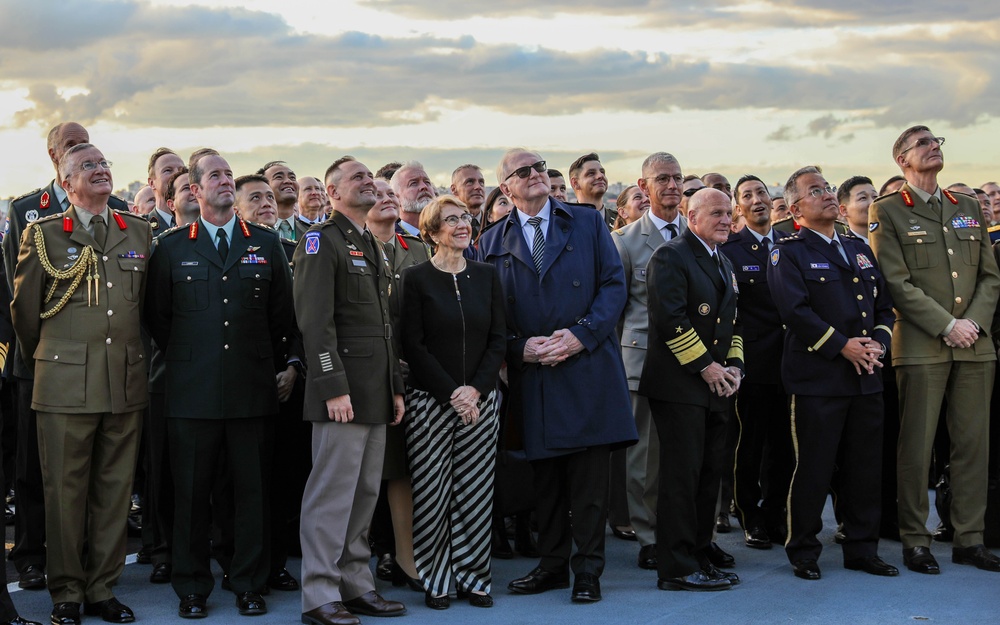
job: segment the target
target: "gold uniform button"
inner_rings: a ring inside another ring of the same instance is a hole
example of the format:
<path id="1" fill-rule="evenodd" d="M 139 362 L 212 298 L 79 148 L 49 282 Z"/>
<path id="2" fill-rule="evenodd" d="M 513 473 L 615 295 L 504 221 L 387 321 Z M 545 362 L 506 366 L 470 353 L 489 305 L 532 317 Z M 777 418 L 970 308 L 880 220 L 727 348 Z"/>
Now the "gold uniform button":
<path id="1" fill-rule="evenodd" d="M 721 322 L 721 318 L 717 318 L 717 324 L 720 324 Z"/>
<path id="2" fill-rule="evenodd" d="M 958 277 L 958 273 L 956 272 L 952 272 L 952 277 L 955 279 L 959 278 Z"/>
<path id="3" fill-rule="evenodd" d="M 956 297 L 955 300 L 956 303 L 962 303 L 962 298 L 960 297 Z"/>
<path id="4" fill-rule="evenodd" d="M 861 314 L 862 317 L 865 318 L 867 317 L 867 313 L 863 311 Z"/>
<path id="5" fill-rule="evenodd" d="M 946 226 L 943 227 L 943 232 L 947 233 L 948 231 L 948 227 Z"/>
<path id="6" fill-rule="evenodd" d="M 824 277 L 820 277 L 820 281 L 823 282 L 825 282 L 826 278 Z"/>
<path id="7" fill-rule="evenodd" d="M 853 280 L 854 283 L 858 283 L 859 282 L 859 278 L 858 277 L 854 277 Z"/>
<path id="8" fill-rule="evenodd" d="M 749 282 L 750 284 L 754 284 L 754 279 L 750 279 Z"/>
<path id="9" fill-rule="evenodd" d="M 919 244 L 923 242 L 923 240 L 919 238 L 915 241 Z"/>
<path id="10" fill-rule="evenodd" d="M 713 345 L 717 345 L 718 344 L 718 340 L 714 340 L 713 343 Z"/>
<path id="11" fill-rule="evenodd" d="M 975 236 L 973 235 L 974 236 L 970 236 L 970 241 L 974 241 L 975 240 Z"/>
<path id="12" fill-rule="evenodd" d="M 637 344 L 637 341 L 633 340 L 631 344 L 634 346 L 638 345 Z"/>
<path id="13" fill-rule="evenodd" d="M 866 336 L 867 334 L 867 330 L 862 330 L 862 335 Z"/>
<path id="14" fill-rule="evenodd" d="M 860 294 L 856 296 L 859 301 L 863 300 L 863 295 Z"/>

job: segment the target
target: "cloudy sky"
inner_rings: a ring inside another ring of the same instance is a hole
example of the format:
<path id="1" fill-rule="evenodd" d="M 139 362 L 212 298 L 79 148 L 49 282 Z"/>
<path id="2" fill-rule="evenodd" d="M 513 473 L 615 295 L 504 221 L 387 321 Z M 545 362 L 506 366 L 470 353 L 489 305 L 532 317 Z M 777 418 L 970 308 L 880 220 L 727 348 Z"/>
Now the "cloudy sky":
<path id="1" fill-rule="evenodd" d="M 437 184 L 446 184 L 455 165 L 472 161 L 491 172 L 504 148 L 521 145 L 538 149 L 553 167 L 565 169 L 578 154 L 598 150 L 613 181 L 635 181 L 643 157 L 656 150 L 675 153 L 687 174 L 719 170 L 732 179 L 751 171 L 776 184 L 801 164 L 821 164 L 833 185 L 858 172 L 871 176 L 877 184 L 896 172 L 889 153 L 892 141 L 908 124 L 925 123 L 948 140 L 943 181 L 977 185 L 1000 176 L 1000 4 L 992 1 L 884 0 L 434 0 L 31 0 L 0 3 L 0 149 L 5 155 L 0 172 L 0 197 L 20 194 L 47 182 L 54 173 L 45 153 L 45 135 L 53 123 L 71 119 L 87 125 L 93 140 L 115 164 L 116 188 L 145 176 L 147 156 L 161 144 L 184 155 L 201 146 L 217 147 L 242 174 L 271 159 L 284 159 L 301 175 L 319 175 L 341 154 L 353 154 L 374 169 L 389 160 L 421 159 Z"/>

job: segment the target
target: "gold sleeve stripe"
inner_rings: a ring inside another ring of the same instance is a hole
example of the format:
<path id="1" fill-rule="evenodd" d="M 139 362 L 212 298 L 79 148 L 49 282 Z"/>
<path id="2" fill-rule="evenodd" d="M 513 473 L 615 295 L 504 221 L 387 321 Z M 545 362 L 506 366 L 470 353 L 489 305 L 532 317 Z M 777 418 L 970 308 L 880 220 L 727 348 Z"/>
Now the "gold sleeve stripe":
<path id="1" fill-rule="evenodd" d="M 682 335 L 666 342 L 666 345 L 672 350 L 691 343 L 699 339 L 693 328 L 690 329 Z"/>
<path id="2" fill-rule="evenodd" d="M 892 329 L 884 325 L 877 325 L 873 330 L 877 330 L 881 329 L 888 333 L 891 337 L 893 333 Z"/>
<path id="3" fill-rule="evenodd" d="M 6 360 L 8 355 L 9 347 L 9 343 L 0 343 L 0 371 L 5 367 Z"/>
<path id="4" fill-rule="evenodd" d="M 703 343 L 699 341 L 693 346 L 680 352 L 674 350 L 674 353 L 681 365 L 684 365 L 690 363 L 707 353 L 707 350 Z"/>
<path id="5" fill-rule="evenodd" d="M 834 332 L 834 327 L 830 326 L 824 335 L 812 346 L 812 350 L 817 350 L 831 337 Z"/>
<path id="6" fill-rule="evenodd" d="M 743 339 L 739 336 L 734 336 L 732 340 L 731 346 L 727 354 L 727 360 L 734 358 L 738 359 L 743 362 L 744 358 Z"/>

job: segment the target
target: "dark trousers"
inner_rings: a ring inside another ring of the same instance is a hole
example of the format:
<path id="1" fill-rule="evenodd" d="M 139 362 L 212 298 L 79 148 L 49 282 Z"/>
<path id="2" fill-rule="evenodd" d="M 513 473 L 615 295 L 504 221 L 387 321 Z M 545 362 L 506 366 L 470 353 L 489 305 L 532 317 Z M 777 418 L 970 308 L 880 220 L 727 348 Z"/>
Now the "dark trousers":
<path id="1" fill-rule="evenodd" d="M 195 594 L 209 595 L 214 585 L 209 558 L 209 537 L 212 518 L 210 501 L 219 455 L 225 451 L 234 491 L 234 551 L 228 572 L 234 592 L 260 591 L 266 585 L 269 567 L 267 486 L 273 434 L 273 417 L 254 417 L 239 419 L 196 419 L 168 418 L 169 451 L 175 486 L 175 510 L 172 552 L 173 556 L 172 586 L 179 597 Z"/>
<path id="2" fill-rule="evenodd" d="M 607 518 L 610 446 L 596 446 L 565 455 L 530 462 L 535 476 L 535 486 L 538 499 L 536 509 L 539 530 L 538 547 L 541 557 L 540 566 L 548 570 L 559 572 L 566 571 L 567 563 L 574 574 L 587 573 L 601 576 L 605 562 L 605 525 Z M 574 543 L 577 551 L 571 554 Z"/>
<path id="3" fill-rule="evenodd" d="M 710 545 L 714 528 L 715 511 L 723 463 L 724 436 L 729 414 L 725 411 L 713 411 L 701 406 L 673 403 L 650 399 L 650 406 L 660 443 L 660 466 L 656 534 L 658 574 L 661 579 L 686 576 L 702 568 L 707 562 L 704 552 Z"/>
<path id="4" fill-rule="evenodd" d="M 739 434 L 735 455 L 734 480 L 734 495 L 737 515 L 743 528 L 764 527 L 771 531 L 785 525 L 785 508 L 794 462 L 791 440 L 787 397 L 781 385 L 745 384 L 739 390 L 736 415 Z"/>
<path id="5" fill-rule="evenodd" d="M 14 485 L 16 496 L 15 541 L 9 557 L 19 572 L 28 566 L 45 567 L 46 562 L 45 535 L 45 509 L 37 430 L 37 419 L 35 411 L 30 408 L 33 389 L 33 379 L 15 378 L 16 390 L 15 408 L 18 415 L 18 435 L 15 465 L 15 478 Z M 128 510 L 122 510 L 123 517 Z"/>
<path id="6" fill-rule="evenodd" d="M 285 568 L 290 552 L 301 553 L 299 541 L 300 512 L 303 493 L 311 466 L 311 423 L 303 421 L 304 380 L 300 375 L 288 400 L 279 405 L 279 415 L 273 431 L 273 458 L 270 482 L 270 507 L 271 515 L 270 548 L 270 569 L 275 572 Z"/>
<path id="7" fill-rule="evenodd" d="M 881 392 L 867 395 L 828 397 L 793 395 L 791 399 L 792 438 L 796 454 L 796 466 L 789 494 L 789 537 L 785 548 L 790 562 L 819 558 L 823 546 L 816 537 L 822 528 L 822 513 L 834 471 L 838 474 L 837 508 L 840 513 L 846 538 L 842 546 L 844 560 L 876 556 L 879 533 L 881 488 L 881 468 L 883 405 Z M 837 467 L 838 457 L 842 459 Z"/>
<path id="8" fill-rule="evenodd" d="M 174 509 L 174 488 L 170 465 L 168 446 L 167 420 L 164 413 L 165 397 L 164 393 L 151 393 L 147 419 L 144 424 L 144 429 L 146 472 L 146 484 L 143 521 L 143 534 L 150 536 L 152 562 L 156 564 L 171 561 L 171 543 Z"/>
<path id="9" fill-rule="evenodd" d="M 3 566 L 4 576 L 3 582 L 0 586 L 0 621 L 5 623 L 10 621 L 17 617 L 18 613 L 13 603 L 7 587 L 6 566 Z M 4 484 L 4 466 L 2 454 L 4 449 L 2 440 L 0 443 L 0 484 Z"/>

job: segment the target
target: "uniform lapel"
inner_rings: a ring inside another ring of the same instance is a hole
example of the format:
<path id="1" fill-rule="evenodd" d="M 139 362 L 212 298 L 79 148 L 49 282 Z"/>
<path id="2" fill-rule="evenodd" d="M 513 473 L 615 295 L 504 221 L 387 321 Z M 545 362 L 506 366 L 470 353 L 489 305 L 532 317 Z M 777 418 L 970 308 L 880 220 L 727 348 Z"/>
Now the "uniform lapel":
<path id="1" fill-rule="evenodd" d="M 109 251 L 113 249 L 128 238 L 123 229 L 119 226 L 116 214 L 109 207 L 108 214 L 108 221 L 109 219 L 108 229 L 103 251 Z"/>
<path id="2" fill-rule="evenodd" d="M 914 205 L 911 210 L 916 215 L 929 219 L 936 223 L 945 223 L 944 215 L 947 210 L 944 205 L 953 206 L 945 197 L 942 207 L 941 215 L 937 215 L 930 205 L 921 198 L 912 187 L 907 184 L 900 190 L 907 192 L 910 196 Z"/>
<path id="3" fill-rule="evenodd" d="M 718 267 L 712 258 L 709 252 L 699 239 L 690 231 L 686 231 L 685 235 L 685 240 L 692 250 L 699 266 L 711 279 L 717 290 L 721 291 L 724 287 L 723 279 Z M 716 251 L 719 251 L 717 246 Z"/>
<path id="4" fill-rule="evenodd" d="M 244 234 L 242 225 L 239 218 L 237 217 L 230 240 L 230 245 L 228 254 L 223 266 L 223 273 L 228 272 L 239 260 L 246 250 L 246 244 L 249 239 Z"/>
<path id="5" fill-rule="evenodd" d="M 383 259 L 375 257 L 375 252 L 369 244 L 364 239 L 363 232 L 354 225 L 349 218 L 342 214 L 334 211 L 333 217 L 338 226 L 341 230 L 345 238 L 357 250 L 362 252 L 364 257 L 377 269 L 380 265 Z"/>
<path id="6" fill-rule="evenodd" d="M 195 243 L 195 251 L 213 264 L 221 268 L 223 265 L 220 255 L 207 229 L 200 222 Z M 232 244 L 229 251 L 232 252 Z"/>
<path id="7" fill-rule="evenodd" d="M 64 213 L 73 221 L 73 228 L 69 238 L 73 241 L 83 246 L 89 246 L 97 250 L 101 249 L 93 237 L 86 229 L 83 225 L 78 216 L 76 207 L 71 204 L 69 209 Z"/>
<path id="8" fill-rule="evenodd" d="M 645 245 L 654 251 L 665 242 L 661 232 L 654 224 L 649 216 L 650 212 L 648 209 L 640 219 L 640 234 L 645 237 Z"/>

